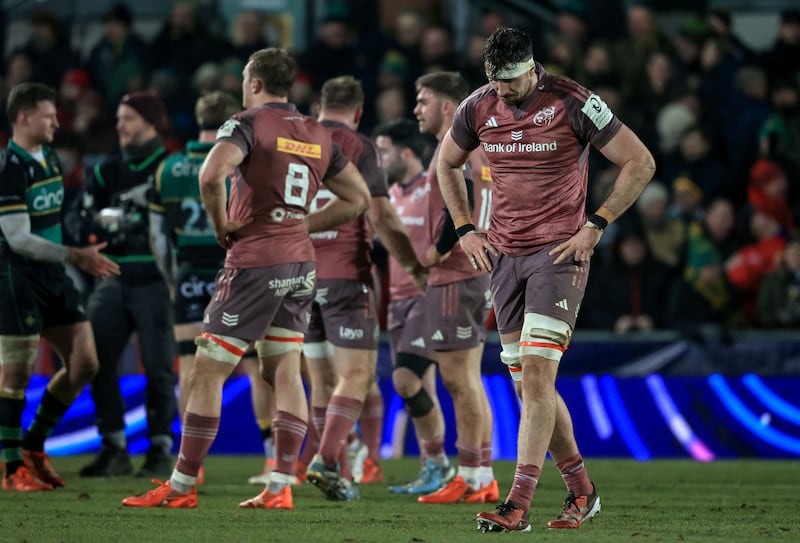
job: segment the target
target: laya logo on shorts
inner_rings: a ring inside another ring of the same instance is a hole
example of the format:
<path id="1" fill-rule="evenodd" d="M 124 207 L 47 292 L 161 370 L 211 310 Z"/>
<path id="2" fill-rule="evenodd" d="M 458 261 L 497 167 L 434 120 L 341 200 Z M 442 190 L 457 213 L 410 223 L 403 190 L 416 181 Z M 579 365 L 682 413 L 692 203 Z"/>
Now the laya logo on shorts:
<path id="1" fill-rule="evenodd" d="M 321 158 L 321 145 L 317 144 L 308 143 L 281 137 L 277 137 L 277 151 L 312 158 Z"/>
<path id="2" fill-rule="evenodd" d="M 339 335 L 341 339 L 350 340 L 358 340 L 363 339 L 364 335 L 364 330 L 362 329 L 340 326 L 339 331 Z"/>

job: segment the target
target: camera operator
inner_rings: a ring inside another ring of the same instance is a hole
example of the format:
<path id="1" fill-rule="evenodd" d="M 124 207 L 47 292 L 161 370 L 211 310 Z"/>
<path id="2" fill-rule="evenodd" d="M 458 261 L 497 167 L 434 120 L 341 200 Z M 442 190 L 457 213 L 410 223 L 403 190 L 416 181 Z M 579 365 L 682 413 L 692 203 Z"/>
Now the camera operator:
<path id="1" fill-rule="evenodd" d="M 80 476 L 97 477 L 129 474 L 133 471 L 125 436 L 125 407 L 118 380 L 120 358 L 133 332 L 137 331 L 139 351 L 147 380 L 145 400 L 150 443 L 144 464 L 135 475 L 145 477 L 169 474 L 172 462 L 170 456 L 173 439 L 169 428 L 176 413 L 174 358 L 173 316 L 168 287 L 157 266 L 149 245 L 148 216 L 148 194 L 152 192 L 156 172 L 167 153 L 159 132 L 166 120 L 165 106 L 157 95 L 144 91 L 124 95 L 118 106 L 116 126 L 121 152 L 94 167 L 82 199 L 83 236 L 109 243 L 105 253 L 121 267 L 121 276 L 97 282 L 89 298 L 88 311 L 97 344 L 100 368 L 91 386 L 98 430 L 102 437 L 102 447 L 97 457 L 80 471 Z"/>

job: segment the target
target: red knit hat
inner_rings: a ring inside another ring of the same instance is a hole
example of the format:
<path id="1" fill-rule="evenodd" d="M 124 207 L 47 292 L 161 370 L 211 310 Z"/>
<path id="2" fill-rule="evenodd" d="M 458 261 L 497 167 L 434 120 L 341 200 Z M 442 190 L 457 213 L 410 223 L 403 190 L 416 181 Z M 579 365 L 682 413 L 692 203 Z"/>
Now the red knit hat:
<path id="1" fill-rule="evenodd" d="M 69 83 L 84 89 L 88 88 L 90 85 L 90 77 L 87 71 L 83 69 L 77 68 L 66 71 L 62 78 L 62 83 Z"/>
<path id="2" fill-rule="evenodd" d="M 159 131 L 163 128 L 166 122 L 166 109 L 164 103 L 158 95 L 152 92 L 135 92 L 124 95 L 120 101 L 120 105 L 127 105 L 136 111 L 144 120 L 152 125 Z"/>
<path id="3" fill-rule="evenodd" d="M 755 162 L 750 171 L 750 180 L 749 187 L 755 189 L 761 190 L 770 182 L 776 178 L 786 176 L 785 171 L 776 163 L 766 158 L 761 158 Z"/>
<path id="4" fill-rule="evenodd" d="M 748 200 L 751 206 L 755 209 L 773 218 L 786 229 L 793 229 L 794 223 L 790 209 L 785 197 L 770 196 L 764 189 L 774 180 L 781 177 L 785 177 L 785 172 L 777 163 L 765 158 L 760 158 L 753 166 L 750 171 L 750 181 L 747 192 Z"/>

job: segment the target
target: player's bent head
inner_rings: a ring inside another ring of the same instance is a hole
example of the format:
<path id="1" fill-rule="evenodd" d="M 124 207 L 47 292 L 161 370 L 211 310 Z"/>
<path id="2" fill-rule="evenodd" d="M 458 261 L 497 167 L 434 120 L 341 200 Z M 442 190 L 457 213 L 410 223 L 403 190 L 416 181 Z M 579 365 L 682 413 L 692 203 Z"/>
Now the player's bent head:
<path id="1" fill-rule="evenodd" d="M 27 82 L 15 85 L 10 91 L 7 102 L 7 118 L 12 125 L 16 124 L 19 113 L 37 109 L 40 102 L 45 101 L 51 102 L 55 105 L 56 97 L 56 91 L 52 88 L 44 84 L 33 82 Z"/>
<path id="2" fill-rule="evenodd" d="M 269 94 L 280 97 L 287 97 L 290 89 L 294 82 L 297 69 L 297 64 L 294 58 L 286 49 L 272 47 L 253 52 L 249 58 L 247 66 L 249 73 L 244 75 L 252 79 L 258 79 Z"/>
<path id="3" fill-rule="evenodd" d="M 322 110 L 350 111 L 355 111 L 363 107 L 364 103 L 364 93 L 360 81 L 349 75 L 345 75 L 328 79 L 322 86 L 320 99 Z"/>
<path id="4" fill-rule="evenodd" d="M 240 112 L 241 108 L 236 98 L 229 93 L 222 91 L 214 91 L 200 97 L 197 101 L 195 107 L 195 117 L 200 128 L 210 130 L 217 130 L 224 122 L 237 113 Z"/>
<path id="5" fill-rule="evenodd" d="M 531 38 L 526 32 L 514 28 L 500 27 L 487 40 L 484 49 L 483 57 L 485 69 L 490 80 L 502 79 L 512 79 L 509 68 L 526 63 L 533 58 Z"/>

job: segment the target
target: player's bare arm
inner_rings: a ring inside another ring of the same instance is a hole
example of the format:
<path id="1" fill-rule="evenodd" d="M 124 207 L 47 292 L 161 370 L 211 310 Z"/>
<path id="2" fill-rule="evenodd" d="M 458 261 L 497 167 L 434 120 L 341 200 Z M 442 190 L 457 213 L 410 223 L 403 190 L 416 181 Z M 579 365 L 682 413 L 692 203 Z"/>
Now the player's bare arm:
<path id="1" fill-rule="evenodd" d="M 460 148 L 456 143 L 448 130 L 441 142 L 437 167 L 437 174 L 441 193 L 451 215 L 458 234 L 460 246 L 476 270 L 490 271 L 492 267 L 487 252 L 496 255 L 497 251 L 488 241 L 485 233 L 476 231 L 472 225 L 472 218 L 462 166 L 468 158 L 470 152 Z"/>
<path id="2" fill-rule="evenodd" d="M 418 261 L 404 226 L 397 214 L 388 197 L 377 197 L 372 199 L 368 212 L 368 217 L 378 236 L 390 255 L 394 257 L 401 266 L 408 272 L 415 284 L 420 290 L 424 291 L 427 281 L 428 273 L 426 268 Z"/>
<path id="3" fill-rule="evenodd" d="M 591 220 L 571 238 L 553 249 L 549 254 L 558 256 L 554 263 L 566 262 L 570 257 L 577 261 L 588 261 L 601 237 L 603 228 L 617 218 L 634 203 L 655 172 L 655 163 L 651 153 L 639 139 L 627 126 L 623 125 L 614 137 L 600 150 L 602 154 L 621 169 L 609 195 L 595 214 L 600 222 L 605 221 L 605 224 L 596 224 Z"/>
<path id="4" fill-rule="evenodd" d="M 199 181 L 201 197 L 209 219 L 214 229 L 216 239 L 222 247 L 229 248 L 238 230 L 250 223 L 252 219 L 242 222 L 228 221 L 227 214 L 227 202 L 226 177 L 244 160 L 244 154 L 237 145 L 225 141 L 216 143 L 207 156 L 199 172 Z"/>
<path id="5" fill-rule="evenodd" d="M 316 232 L 331 229 L 354 219 L 369 208 L 371 197 L 365 181 L 359 171 L 352 163 L 348 162 L 346 166 L 338 174 L 325 180 L 325 186 L 337 197 L 332 199 L 323 207 L 317 211 L 307 215 L 306 219 L 308 232 Z"/>
<path id="6" fill-rule="evenodd" d="M 620 172 L 609 195 L 596 213 L 604 218 L 610 223 L 616 219 L 634 203 L 655 173 L 655 164 L 652 154 L 634 133 L 627 126 L 623 125 L 617 134 L 600 150 L 603 155 L 620 168 Z"/>

